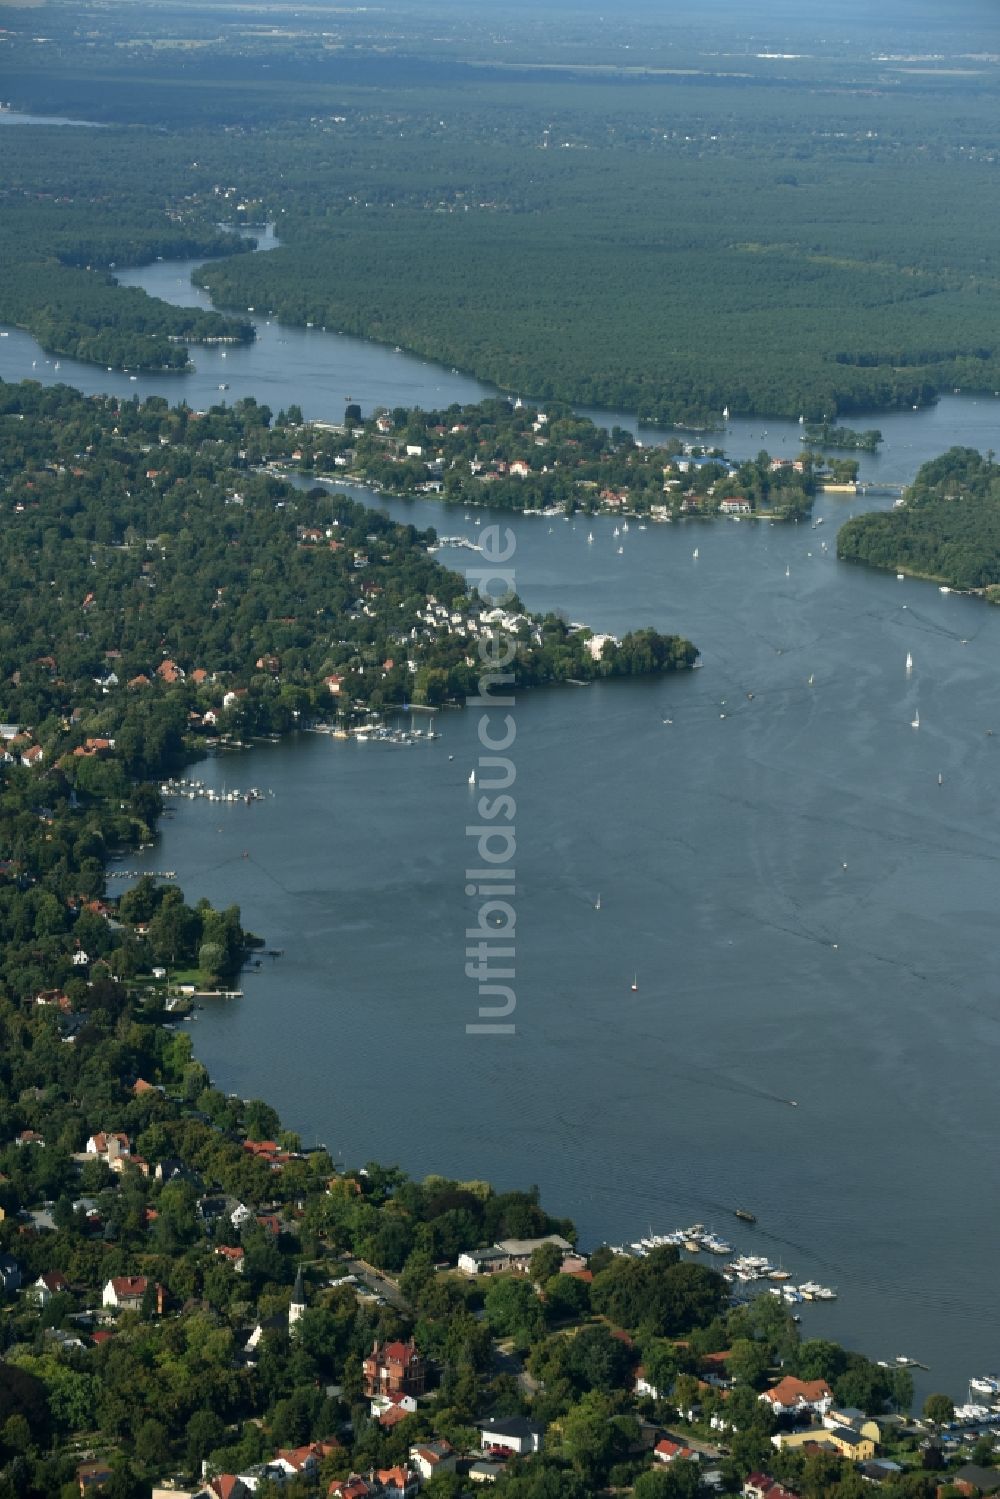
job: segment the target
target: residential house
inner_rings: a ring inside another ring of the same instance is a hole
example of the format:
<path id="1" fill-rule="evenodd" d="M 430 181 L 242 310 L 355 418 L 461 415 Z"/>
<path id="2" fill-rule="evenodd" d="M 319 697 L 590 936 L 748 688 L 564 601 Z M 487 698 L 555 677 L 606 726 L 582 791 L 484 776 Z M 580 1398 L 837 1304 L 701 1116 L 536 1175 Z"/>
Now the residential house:
<path id="1" fill-rule="evenodd" d="M 245 1266 L 245 1251 L 241 1246 L 216 1246 L 214 1251 L 215 1255 L 225 1260 L 235 1273 L 242 1274 Z"/>
<path id="2" fill-rule="evenodd" d="M 519 1456 L 538 1452 L 543 1448 L 544 1428 L 540 1425 L 529 1421 L 521 1416 L 510 1417 L 496 1417 L 480 1424 L 482 1450 L 488 1453 Z"/>
<path id="3" fill-rule="evenodd" d="M 155 1293 L 155 1310 L 158 1315 L 162 1315 L 164 1304 L 164 1289 L 158 1283 L 151 1283 L 145 1276 L 120 1276 L 111 1278 L 104 1286 L 102 1300 L 104 1306 L 118 1310 L 140 1312 L 147 1292 L 151 1284 Z"/>
<path id="4" fill-rule="evenodd" d="M 511 1269 L 527 1273 L 532 1255 L 537 1248 L 547 1244 L 554 1244 L 565 1253 L 571 1251 L 572 1245 L 564 1238 L 554 1233 L 540 1238 L 526 1239 L 510 1239 L 498 1242 L 496 1247 L 509 1257 Z"/>
<path id="5" fill-rule="evenodd" d="M 22 1131 L 15 1137 L 15 1145 L 20 1148 L 32 1146 L 44 1148 L 45 1144 L 44 1137 L 38 1132 L 30 1128 Z"/>
<path id="6" fill-rule="evenodd" d="M 750 1472 L 744 1483 L 741 1491 L 745 1499 L 799 1499 L 792 1491 L 786 1489 L 769 1475 L 760 1471 Z"/>
<path id="7" fill-rule="evenodd" d="M 468 1470 L 468 1478 L 474 1483 L 478 1484 L 495 1483 L 505 1470 L 503 1464 L 486 1460 L 480 1460 L 471 1464 Z"/>
<path id="8" fill-rule="evenodd" d="M 418 1408 L 418 1402 L 415 1396 L 403 1394 L 381 1394 L 373 1397 L 371 1401 L 371 1416 L 378 1417 L 390 1410 L 397 1409 L 406 1414 L 411 1414 L 416 1412 Z"/>
<path id="9" fill-rule="evenodd" d="M 364 1392 L 370 1397 L 380 1394 L 404 1394 L 419 1397 L 425 1393 L 427 1381 L 427 1368 L 425 1359 L 420 1355 L 412 1340 L 406 1343 L 396 1340 L 380 1346 L 376 1340 L 363 1365 Z"/>
<path id="10" fill-rule="evenodd" d="M 430 1481 L 436 1474 L 455 1471 L 457 1455 L 449 1442 L 443 1438 L 418 1446 L 412 1446 L 409 1450 L 409 1460 L 411 1467 L 417 1471 L 423 1481 Z"/>
<path id="11" fill-rule="evenodd" d="M 835 1450 L 847 1459 L 855 1462 L 869 1460 L 875 1456 L 876 1444 L 871 1437 L 863 1435 L 849 1427 L 836 1426 L 831 1428 L 827 1427 L 798 1429 L 793 1431 L 779 1431 L 771 1437 L 772 1444 L 779 1449 L 802 1448 L 813 1445 Z"/>
<path id="12" fill-rule="evenodd" d="M 748 499 L 741 496 L 723 498 L 719 506 L 719 512 L 724 515 L 748 515 L 752 513 L 752 508 Z"/>
<path id="13" fill-rule="evenodd" d="M 347 1479 L 332 1482 L 327 1491 L 328 1499 L 370 1499 L 377 1491 L 364 1477 L 352 1473 Z"/>
<path id="14" fill-rule="evenodd" d="M 376 1471 L 375 1477 L 380 1487 L 378 1491 L 387 1499 L 410 1499 L 420 1492 L 420 1477 L 414 1470 L 400 1465 L 388 1469 Z"/>
<path id="15" fill-rule="evenodd" d="M 889 1459 L 877 1458 L 859 1464 L 858 1471 L 863 1478 L 875 1483 L 884 1483 L 893 1481 L 895 1476 L 903 1472 L 901 1465 Z"/>
<path id="16" fill-rule="evenodd" d="M 251 1492 L 238 1476 L 231 1474 L 222 1474 L 210 1480 L 208 1486 L 208 1491 L 216 1499 L 250 1499 Z"/>
<path id="17" fill-rule="evenodd" d="M 511 1269 L 509 1257 L 502 1249 L 493 1247 L 486 1249 L 477 1249 L 466 1251 L 459 1255 L 457 1263 L 459 1269 L 471 1276 L 497 1273 Z"/>
<path id="18" fill-rule="evenodd" d="M 821 1418 L 830 1409 L 834 1394 L 825 1380 L 802 1381 L 792 1376 L 786 1376 L 775 1385 L 761 1394 L 759 1398 L 769 1404 L 776 1415 L 801 1415 L 810 1413 Z"/>
<path id="19" fill-rule="evenodd" d="M 65 1276 L 59 1271 L 44 1272 L 27 1290 L 26 1295 L 39 1307 L 46 1307 L 55 1295 L 68 1291 L 69 1287 Z"/>
<path id="20" fill-rule="evenodd" d="M 407 1419 L 412 1413 L 399 1406 L 391 1405 L 377 1413 L 373 1410 L 379 1425 L 384 1431 L 390 1431 Z"/>
<path id="21" fill-rule="evenodd" d="M 131 1155 L 131 1143 L 128 1135 L 122 1132 L 108 1133 L 100 1132 L 88 1138 L 85 1149 L 88 1156 L 93 1156 L 109 1165 L 112 1169 L 116 1169 L 115 1165 Z M 116 1168 L 121 1169 L 119 1164 Z"/>
<path id="22" fill-rule="evenodd" d="M 965 1487 L 965 1491 L 977 1490 L 982 1496 L 989 1496 L 1000 1493 L 1000 1470 L 970 1463 L 958 1469 L 948 1471 L 947 1479 L 950 1484 L 960 1487 Z"/>
<path id="23" fill-rule="evenodd" d="M 15 1292 L 20 1289 L 22 1277 L 21 1266 L 10 1254 L 0 1254 L 0 1290 L 6 1293 Z"/>
<path id="24" fill-rule="evenodd" d="M 699 1454 L 691 1448 L 667 1438 L 663 1438 L 655 1444 L 653 1450 L 655 1458 L 661 1463 L 668 1464 L 678 1460 L 699 1461 Z"/>
<path id="25" fill-rule="evenodd" d="M 665 1399 L 670 1390 L 661 1390 L 648 1380 L 644 1366 L 640 1365 L 636 1368 L 634 1390 L 636 1396 L 644 1396 L 656 1400 Z"/>

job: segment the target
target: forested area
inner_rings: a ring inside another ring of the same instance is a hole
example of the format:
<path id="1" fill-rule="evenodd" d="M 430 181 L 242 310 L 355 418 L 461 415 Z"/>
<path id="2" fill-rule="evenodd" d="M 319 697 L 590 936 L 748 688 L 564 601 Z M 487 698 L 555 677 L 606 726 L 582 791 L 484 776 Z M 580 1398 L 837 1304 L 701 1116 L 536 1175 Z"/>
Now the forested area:
<path id="1" fill-rule="evenodd" d="M 1000 298 L 989 226 L 998 213 L 996 81 L 990 68 L 901 70 L 846 49 L 837 62 L 816 50 L 803 72 L 750 59 L 744 71 L 713 64 L 642 76 L 490 66 L 458 56 L 460 29 L 407 17 L 394 46 L 376 39 L 378 23 L 359 14 L 318 35 L 304 18 L 277 37 L 216 11 L 185 12 L 187 43 L 170 36 L 178 15 L 141 9 L 127 45 L 91 42 L 80 60 L 72 7 L 43 54 L 13 27 L 3 87 L 17 102 L 54 107 L 170 128 L 30 134 L 12 130 L 10 180 L 29 195 L 44 183 L 75 215 L 59 229 L 32 199 L 30 216 L 14 221 L 4 260 L 30 242 L 63 265 L 102 264 L 170 252 L 169 235 L 218 249 L 216 223 L 268 216 L 278 223 L 282 249 L 209 266 L 200 277 L 219 303 L 376 338 L 475 373 L 516 394 L 631 410 L 651 420 L 709 424 L 727 406 L 733 414 L 767 413 L 831 423 L 848 413 L 925 404 L 943 389 L 1000 389 Z M 136 203 L 149 213 L 131 246 L 111 246 L 98 220 L 131 214 Z M 112 344 L 62 330 L 62 341 L 97 359 Z M 94 279 L 75 288 L 94 300 L 94 319 L 106 288 Z M 85 212 L 69 163 L 93 189 Z M 144 350 L 148 362 L 164 363 L 162 341 Z M 689 35 L 676 62 L 695 61 Z"/>
<path id="2" fill-rule="evenodd" d="M 914 573 L 958 589 L 985 589 L 992 601 L 1000 601 L 1000 467 L 990 454 L 985 458 L 974 449 L 955 448 L 921 467 L 902 504 L 887 513 L 866 514 L 848 521 L 838 534 L 838 555 L 845 560 L 864 562 L 877 567 Z"/>
<path id="3" fill-rule="evenodd" d="M 252 321 L 201 309 L 174 307 L 137 289 L 116 286 L 112 267 L 166 257 L 197 256 L 249 250 L 251 244 L 219 229 L 212 214 L 187 201 L 170 205 L 160 174 L 163 154 L 178 172 L 176 150 L 148 136 L 119 137 L 96 130 L 73 133 L 51 127 L 36 133 L 5 129 L 0 192 L 0 321 L 27 327 L 46 351 L 122 369 L 182 370 L 189 363 L 187 344 L 223 339 L 243 342 L 253 337 Z"/>
<path id="4" fill-rule="evenodd" d="M 8 680 L 4 715 L 54 732 L 72 703 L 90 702 L 128 738 L 127 770 L 159 774 L 178 750 L 184 710 L 219 711 L 222 730 L 278 733 L 335 709 L 325 679 L 340 677 L 339 706 L 345 716 L 395 703 L 463 698 L 476 687 L 480 669 L 468 626 L 485 608 L 460 577 L 437 564 L 425 550 L 432 538 L 321 488 L 305 494 L 255 469 L 273 439 L 270 411 L 250 400 L 200 414 L 153 397 L 144 403 L 82 397 L 62 386 L 47 390 L 30 383 L 0 387 L 0 475 L 8 518 L 0 542 L 8 608 L 0 625 L 0 679 Z M 522 686 L 690 666 L 697 653 L 687 641 L 646 631 L 607 645 L 598 661 L 586 650 L 586 634 L 551 616 L 541 621 L 511 603 L 517 679 Z M 201 680 L 151 706 L 145 691 L 161 692 L 157 669 L 166 657 Z M 463 611 L 462 632 L 423 619 L 431 596 Z M 112 671 L 122 691 L 107 702 L 105 677 Z M 222 706 L 228 688 L 241 688 L 241 697 Z M 157 726 L 161 708 L 172 726 Z"/>

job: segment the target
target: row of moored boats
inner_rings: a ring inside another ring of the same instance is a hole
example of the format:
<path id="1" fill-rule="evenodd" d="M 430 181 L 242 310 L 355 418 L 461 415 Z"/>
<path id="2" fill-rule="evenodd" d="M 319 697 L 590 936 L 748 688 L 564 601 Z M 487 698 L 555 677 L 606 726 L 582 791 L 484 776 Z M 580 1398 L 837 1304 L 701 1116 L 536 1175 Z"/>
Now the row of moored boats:
<path id="1" fill-rule="evenodd" d="M 742 1254 L 730 1259 L 721 1272 L 726 1280 L 733 1284 L 748 1285 L 755 1282 L 770 1281 L 776 1283 L 768 1286 L 767 1290 L 788 1304 L 798 1304 L 805 1301 L 830 1301 L 836 1299 L 836 1289 L 809 1280 L 797 1286 L 792 1283 L 792 1273 L 762 1255 Z M 643 1257 L 659 1247 L 672 1246 L 691 1254 L 705 1252 L 723 1257 L 733 1256 L 733 1246 L 701 1223 L 664 1234 L 651 1234 L 626 1246 L 614 1246 L 614 1253 Z"/>
<path id="2" fill-rule="evenodd" d="M 237 803 L 242 802 L 248 805 L 255 801 L 264 800 L 268 793 L 254 786 L 245 790 L 237 788 L 219 790 L 208 786 L 200 780 L 191 780 L 183 778 L 171 778 L 160 785 L 160 793 L 165 797 L 178 797 L 194 800 L 201 798 L 214 803 Z"/>

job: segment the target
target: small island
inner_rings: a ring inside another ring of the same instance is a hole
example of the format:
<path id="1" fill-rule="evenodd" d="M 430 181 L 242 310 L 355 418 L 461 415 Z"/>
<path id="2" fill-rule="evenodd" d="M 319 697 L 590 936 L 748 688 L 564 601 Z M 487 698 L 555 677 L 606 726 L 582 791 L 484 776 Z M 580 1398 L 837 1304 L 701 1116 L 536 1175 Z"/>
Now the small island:
<path id="1" fill-rule="evenodd" d="M 851 449 L 874 453 L 882 441 L 882 433 L 877 429 L 868 429 L 860 431 L 826 422 L 805 425 L 804 434 L 806 441 L 818 448 L 835 449 Z"/>

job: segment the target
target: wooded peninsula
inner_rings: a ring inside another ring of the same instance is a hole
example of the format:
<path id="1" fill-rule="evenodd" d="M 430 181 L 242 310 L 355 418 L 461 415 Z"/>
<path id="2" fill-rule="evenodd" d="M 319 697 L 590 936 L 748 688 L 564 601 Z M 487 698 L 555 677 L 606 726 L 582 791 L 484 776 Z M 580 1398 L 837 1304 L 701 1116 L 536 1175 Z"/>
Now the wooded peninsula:
<path id="1" fill-rule="evenodd" d="M 902 504 L 887 513 L 872 513 L 850 519 L 838 534 L 838 557 L 928 578 L 955 589 L 982 590 L 990 602 L 1000 602 L 1000 467 L 990 454 L 985 458 L 975 449 L 955 448 L 921 467 Z"/>

